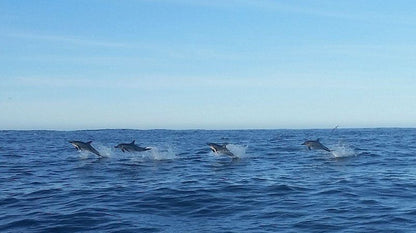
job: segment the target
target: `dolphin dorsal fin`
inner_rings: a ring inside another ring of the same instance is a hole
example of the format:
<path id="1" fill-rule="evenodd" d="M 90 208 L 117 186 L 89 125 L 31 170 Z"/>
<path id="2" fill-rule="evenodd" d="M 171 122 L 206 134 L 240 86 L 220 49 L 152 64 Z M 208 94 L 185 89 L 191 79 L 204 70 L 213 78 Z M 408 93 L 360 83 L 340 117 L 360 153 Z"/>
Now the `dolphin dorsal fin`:
<path id="1" fill-rule="evenodd" d="M 135 140 L 134 140 L 129 144 L 135 144 Z"/>
<path id="2" fill-rule="evenodd" d="M 92 142 L 93 141 L 90 141 L 86 142 L 86 144 L 91 144 Z"/>
<path id="3" fill-rule="evenodd" d="M 316 138 L 318 139 L 315 141 L 320 142 L 320 138 Z"/>

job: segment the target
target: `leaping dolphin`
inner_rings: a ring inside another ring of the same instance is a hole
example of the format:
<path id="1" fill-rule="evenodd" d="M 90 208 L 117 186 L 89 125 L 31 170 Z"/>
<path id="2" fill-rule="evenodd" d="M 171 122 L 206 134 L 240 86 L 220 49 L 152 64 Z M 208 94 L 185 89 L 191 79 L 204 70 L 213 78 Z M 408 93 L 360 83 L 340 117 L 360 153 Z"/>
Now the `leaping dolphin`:
<path id="1" fill-rule="evenodd" d="M 207 143 L 207 144 L 214 153 L 218 154 L 222 154 L 227 155 L 233 158 L 237 158 L 236 157 L 226 146 L 229 144 L 222 144 L 222 145 L 214 143 Z"/>
<path id="2" fill-rule="evenodd" d="M 91 145 L 92 141 L 85 142 L 77 141 L 69 141 L 77 150 L 82 151 L 88 151 L 97 155 L 101 157 L 100 153 L 94 148 Z"/>
<path id="3" fill-rule="evenodd" d="M 135 144 L 135 140 L 134 140 L 130 143 L 123 143 L 119 144 L 114 148 L 119 148 L 123 151 L 122 152 L 128 151 L 126 152 L 140 152 L 150 150 L 151 148 L 146 147 L 142 147 L 138 146 Z"/>
<path id="4" fill-rule="evenodd" d="M 332 151 L 329 149 L 321 143 L 319 138 L 316 140 L 308 140 L 301 144 L 307 146 L 308 150 L 315 149 L 320 149 L 330 152 Z"/>

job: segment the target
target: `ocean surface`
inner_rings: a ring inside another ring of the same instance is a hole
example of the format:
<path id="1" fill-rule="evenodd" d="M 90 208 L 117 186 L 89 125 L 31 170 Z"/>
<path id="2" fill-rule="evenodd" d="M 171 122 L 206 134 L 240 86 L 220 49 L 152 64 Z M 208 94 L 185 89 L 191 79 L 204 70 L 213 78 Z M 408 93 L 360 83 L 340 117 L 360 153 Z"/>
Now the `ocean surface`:
<path id="1" fill-rule="evenodd" d="M 416 129 L 340 129 L 333 130 L 240 130 L 222 131 L 200 130 L 103 130 L 81 131 L 0 131 L 0 232 L 416 232 Z M 140 146 L 153 148 L 152 150 L 138 153 L 124 153 L 113 147 L 122 142 L 128 143 L 134 140 Z M 79 152 L 70 144 L 69 140 L 92 141 L 92 146 L 102 154 L 103 159 L 89 152 Z M 239 158 L 233 159 L 226 155 L 215 155 L 207 145 L 208 142 L 231 143 L 226 147 Z M 332 151 L 310 150 L 301 145 L 306 139 L 318 139 Z"/>

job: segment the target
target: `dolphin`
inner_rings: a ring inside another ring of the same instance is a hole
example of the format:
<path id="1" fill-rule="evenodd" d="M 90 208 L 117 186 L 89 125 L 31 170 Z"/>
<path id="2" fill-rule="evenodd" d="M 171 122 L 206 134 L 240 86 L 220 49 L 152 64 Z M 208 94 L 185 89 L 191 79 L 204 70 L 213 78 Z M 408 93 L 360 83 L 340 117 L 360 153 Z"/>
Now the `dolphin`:
<path id="1" fill-rule="evenodd" d="M 207 143 L 207 144 L 214 153 L 219 154 L 224 154 L 229 156 L 233 158 L 237 158 L 236 157 L 226 146 L 229 144 L 222 144 L 222 145 L 214 143 Z"/>
<path id="2" fill-rule="evenodd" d="M 77 150 L 82 151 L 88 151 L 97 155 L 101 157 L 100 153 L 94 148 L 91 145 L 92 140 L 85 143 L 86 142 L 76 141 L 69 141 Z"/>
<path id="3" fill-rule="evenodd" d="M 146 148 L 138 146 L 135 144 L 135 140 L 134 140 L 130 143 L 123 143 L 119 144 L 114 148 L 119 148 L 123 151 L 122 152 L 128 151 L 126 152 L 140 152 L 149 150 L 152 148 L 144 147 Z"/>
<path id="4" fill-rule="evenodd" d="M 320 149 L 330 152 L 331 150 L 327 148 L 327 147 L 322 144 L 321 143 L 319 138 L 316 140 L 308 140 L 301 144 L 307 146 L 308 150 L 315 149 Z"/>

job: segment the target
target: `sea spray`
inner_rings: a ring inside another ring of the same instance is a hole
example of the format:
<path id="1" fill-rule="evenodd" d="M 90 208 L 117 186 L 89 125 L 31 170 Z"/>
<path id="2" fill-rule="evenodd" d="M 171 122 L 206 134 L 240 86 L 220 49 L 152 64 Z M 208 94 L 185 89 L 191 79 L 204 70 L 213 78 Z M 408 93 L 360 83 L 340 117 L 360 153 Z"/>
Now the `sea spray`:
<path id="1" fill-rule="evenodd" d="M 234 154 L 237 158 L 242 158 L 247 157 L 246 152 L 247 146 L 235 144 L 229 144 L 226 146 L 228 150 Z"/>
<path id="2" fill-rule="evenodd" d="M 353 148 L 347 145 L 338 143 L 338 145 L 331 147 L 331 152 L 334 157 L 339 158 L 349 157 L 356 156 L 357 154 Z"/>
<path id="3" fill-rule="evenodd" d="M 174 152 L 173 148 L 169 147 L 166 149 L 164 149 L 162 150 L 157 147 L 151 147 L 151 150 L 149 151 L 152 159 L 157 160 L 171 160 L 176 158 L 177 157 L 175 152 Z"/>

